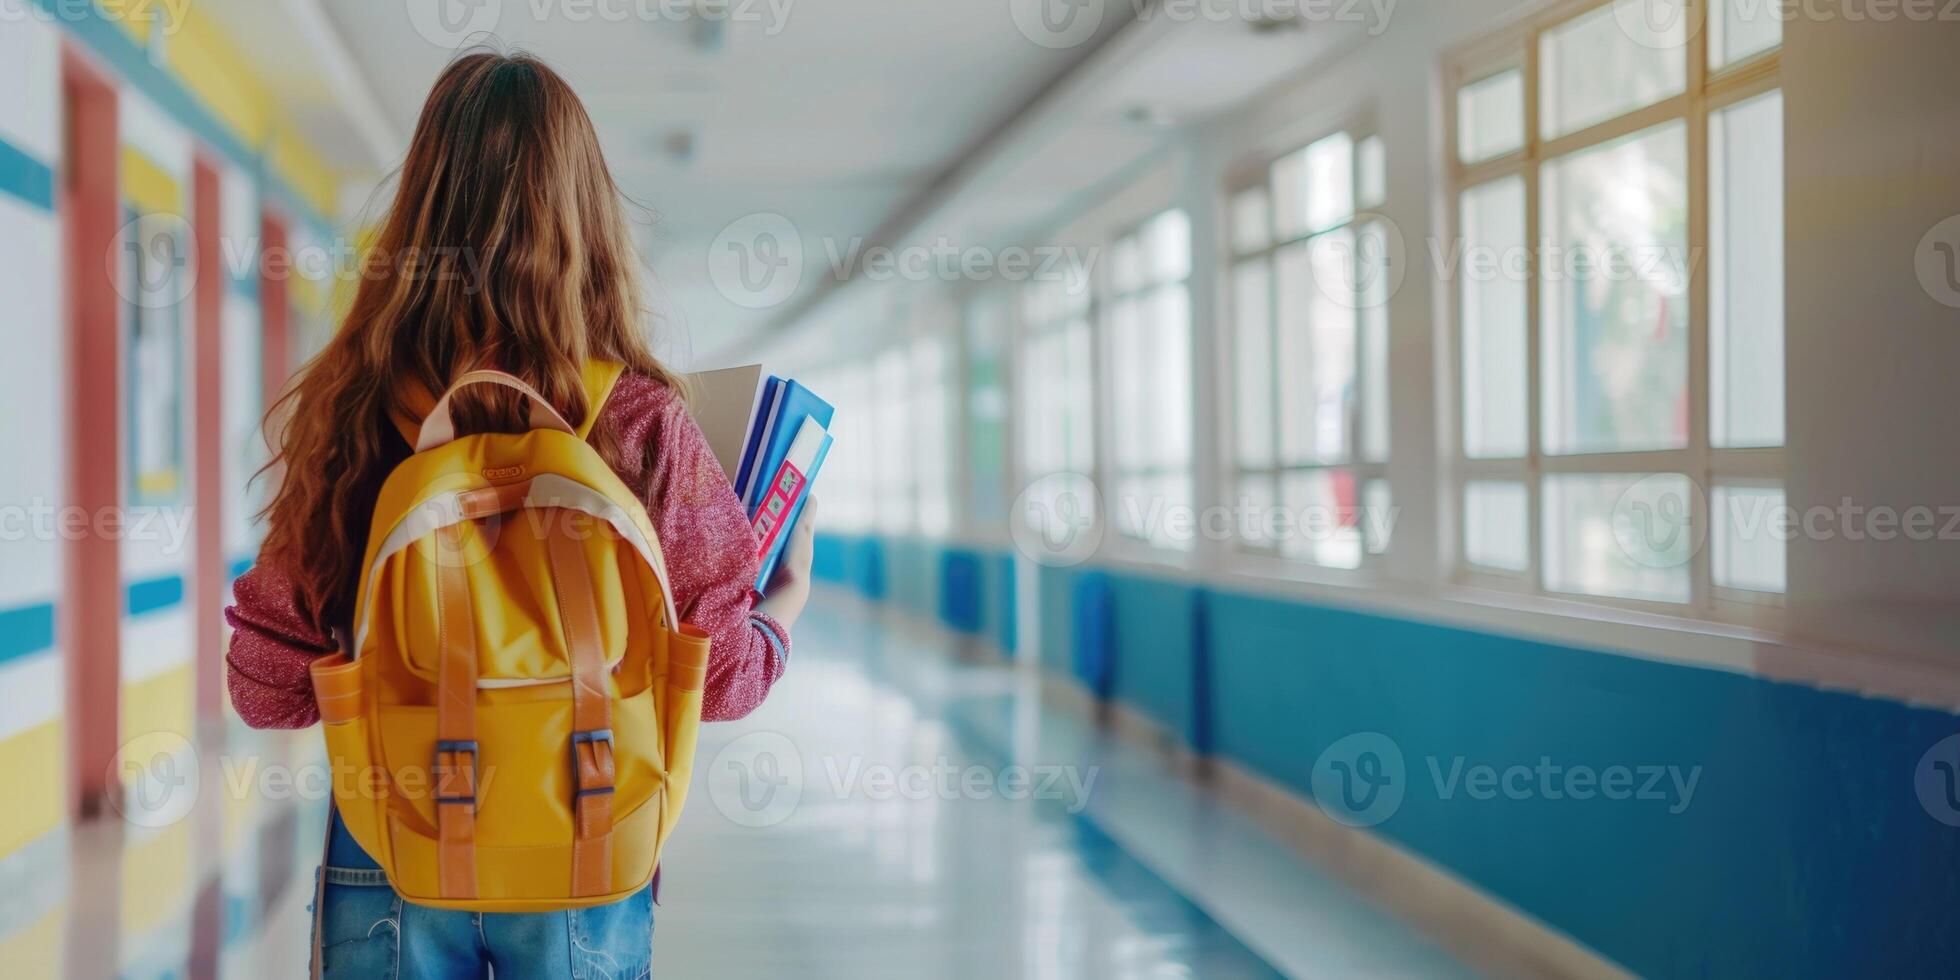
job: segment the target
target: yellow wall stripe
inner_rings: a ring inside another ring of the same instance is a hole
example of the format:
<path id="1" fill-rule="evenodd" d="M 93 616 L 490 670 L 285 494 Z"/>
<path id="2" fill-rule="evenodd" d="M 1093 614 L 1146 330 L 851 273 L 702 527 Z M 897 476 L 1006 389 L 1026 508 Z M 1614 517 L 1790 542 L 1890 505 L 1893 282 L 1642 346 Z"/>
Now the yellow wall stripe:
<path id="1" fill-rule="evenodd" d="M 200 7 L 187 7 L 182 24 L 163 44 L 163 66 L 181 80 L 202 101 L 248 146 L 262 146 L 274 108 L 268 91 L 252 71 L 242 53 L 214 19 Z"/>
<path id="2" fill-rule="evenodd" d="M 22 977 L 62 977 L 65 934 L 65 907 L 58 903 L 41 917 L 11 934 L 0 938 L 0 963 L 6 964 L 10 976 Z"/>
<path id="3" fill-rule="evenodd" d="M 136 683 L 125 683 L 122 692 L 121 727 L 120 740 L 125 743 L 137 737 L 159 732 L 169 732 L 189 738 L 192 732 L 194 715 L 193 666 L 187 663 Z"/>
<path id="4" fill-rule="evenodd" d="M 121 927 L 124 936 L 141 936 L 154 930 L 182 911 L 192 891 L 192 821 L 184 818 L 148 838 L 128 841 L 124 848 L 121 914 Z"/>
<path id="5" fill-rule="evenodd" d="M 334 216 L 339 213 L 341 176 L 294 128 L 275 123 L 268 148 L 269 158 L 268 165 L 299 195 L 321 215 Z"/>
<path id="6" fill-rule="evenodd" d="M 60 827 L 63 821 L 64 769 L 67 760 L 62 735 L 62 723 L 58 718 L 0 741 L 0 773 L 5 773 L 9 785 L 8 802 L 0 808 L 0 857 L 11 853 L 22 846 Z"/>
<path id="7" fill-rule="evenodd" d="M 297 130 L 281 121 L 287 114 L 270 95 L 271 89 L 253 69 L 249 60 L 216 15 L 191 0 L 170 0 L 182 10 L 181 23 L 165 21 L 176 29 L 161 40 L 162 67 L 179 80 L 245 145 L 265 151 L 269 168 L 319 214 L 330 216 L 338 213 L 340 174 Z M 96 0 L 106 18 L 118 23 L 141 47 L 150 48 L 153 21 L 168 18 L 161 0 Z"/>
<path id="8" fill-rule="evenodd" d="M 161 213 L 182 214 L 183 193 L 177 179 L 159 164 L 136 148 L 125 145 L 122 150 L 120 174 L 123 198 L 140 212 L 148 214 Z"/>

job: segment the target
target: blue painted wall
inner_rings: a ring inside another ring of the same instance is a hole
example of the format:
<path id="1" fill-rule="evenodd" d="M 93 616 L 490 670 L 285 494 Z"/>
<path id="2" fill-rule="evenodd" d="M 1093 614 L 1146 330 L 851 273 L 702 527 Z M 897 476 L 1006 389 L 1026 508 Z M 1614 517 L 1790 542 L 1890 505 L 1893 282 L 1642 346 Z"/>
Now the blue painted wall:
<path id="1" fill-rule="evenodd" d="M 1960 831 L 1929 818 L 1915 795 L 1914 770 L 1923 752 L 1960 726 L 1946 713 L 1713 671 L 1288 601 L 1212 592 L 1141 577 L 1113 573 L 1116 696 L 1187 738 L 1311 798 L 1315 760 L 1337 740 L 1359 731 L 1385 734 L 1402 753 L 1405 798 L 1374 830 L 1643 974 L 1663 976 L 1949 975 L 1960 956 L 1960 932 L 1949 925 L 1960 906 Z M 1636 792 L 1646 783 L 1639 767 L 1701 768 L 1692 795 L 1677 813 L 1678 790 L 1663 799 L 1576 799 L 1535 790 L 1478 801 L 1449 773 L 1479 765 L 1533 768 L 1547 762 L 1561 769 L 1631 767 Z M 1067 674 L 1071 587 L 1084 571 L 1044 569 L 1040 591 L 1044 665 Z"/>
<path id="2" fill-rule="evenodd" d="M 1090 574 L 1108 582 L 1112 696 L 1146 714 L 1200 751 L 1212 751 L 1311 799 L 1316 760 L 1352 733 L 1378 732 L 1402 753 L 1402 803 L 1371 829 L 1641 974 L 1660 976 L 1945 976 L 1960 956 L 1960 831 L 1930 818 L 1915 793 L 1914 770 L 1931 745 L 1960 729 L 1952 714 L 1732 674 L 1299 602 L 1240 595 L 1125 572 L 1042 568 L 1037 581 L 1042 665 L 1054 674 L 1075 677 L 1076 590 Z M 897 602 L 924 615 L 985 613 L 1013 583 L 1007 558 L 909 540 L 891 545 Z M 1663 774 L 1654 799 L 1578 799 L 1540 789 L 1539 768 L 1632 769 L 1630 791 L 1646 789 L 1645 768 L 1695 776 L 1687 803 Z M 859 586 L 866 558 L 886 548 L 873 538 L 819 542 L 820 575 Z M 1531 769 L 1526 792 L 1474 799 L 1462 779 L 1473 766 Z M 978 592 L 921 606 L 934 586 L 951 580 Z"/>
<path id="3" fill-rule="evenodd" d="M 1001 652 L 1011 654 L 1016 646 L 1018 624 L 1016 604 L 1014 562 L 1011 554 L 912 538 L 886 538 L 819 534 L 814 547 L 812 574 L 817 580 L 852 589 L 867 597 L 887 600 L 910 613 L 936 621 L 956 631 L 988 638 Z"/>

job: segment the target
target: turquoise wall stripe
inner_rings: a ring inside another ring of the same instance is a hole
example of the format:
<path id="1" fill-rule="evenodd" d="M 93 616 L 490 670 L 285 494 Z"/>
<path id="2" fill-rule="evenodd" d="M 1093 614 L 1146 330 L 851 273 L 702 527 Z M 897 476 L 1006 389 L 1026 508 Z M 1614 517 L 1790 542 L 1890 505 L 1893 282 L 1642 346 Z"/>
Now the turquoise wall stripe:
<path id="1" fill-rule="evenodd" d="M 123 29 L 105 17 L 93 4 L 80 4 L 70 0 L 34 0 L 47 15 L 109 65 L 115 73 L 142 92 L 203 143 L 255 175 L 261 189 L 297 219 L 313 227 L 322 237 L 331 237 L 335 226 L 263 165 L 263 155 L 247 145 L 197 99 L 188 88 L 162 68 L 152 63 L 143 49 Z"/>
<path id="2" fill-rule="evenodd" d="M 54 191 L 54 174 L 50 167 L 4 140 L 0 140 L 0 193 L 4 193 L 42 210 L 51 211 L 55 208 Z"/>
<path id="3" fill-rule="evenodd" d="M 259 297 L 260 281 L 258 273 L 259 265 L 255 262 L 251 265 L 246 274 L 229 277 L 229 287 L 232 294 L 237 297 L 256 303 Z"/>
<path id="4" fill-rule="evenodd" d="M 1960 833 L 1960 760 L 1937 756 L 1960 722 L 1950 713 L 1704 668 L 1190 585 L 1089 566 L 1038 571 L 1042 666 L 1059 676 L 1076 676 L 1079 638 L 1099 635 L 1108 655 L 1110 695 L 1153 718 L 1196 750 L 1229 759 L 1310 800 L 1317 774 L 1367 771 L 1348 736 L 1366 733 L 1401 757 L 1389 774 L 1403 795 L 1369 830 L 1643 975 L 1944 975 L 1960 956 L 1960 937 L 1935 910 L 1960 907 Z M 876 538 L 842 538 L 821 549 L 830 577 L 859 582 L 863 558 L 885 550 Z M 964 561 L 964 550 L 917 541 L 892 542 L 894 570 Z M 1543 767 L 1591 773 L 1582 794 L 1538 789 Z M 1083 633 L 1076 606 L 1093 592 L 1107 603 L 1106 628 Z M 1322 780 L 1330 813 L 1355 815 L 1346 787 Z M 1500 783 L 1473 795 L 1462 770 L 1488 766 Z M 1624 769 L 1625 794 L 1609 799 L 1599 780 Z M 909 610 L 919 599 L 916 585 L 894 589 L 892 602 Z M 1525 777 L 1527 793 L 1503 789 L 1513 769 Z M 1685 797 L 1671 780 L 1693 773 L 1693 793 Z M 963 610 L 966 598 L 941 596 L 941 601 Z"/>
<path id="5" fill-rule="evenodd" d="M 245 574 L 255 562 L 255 557 L 242 557 L 233 560 L 228 569 L 229 579 L 235 580 Z"/>
<path id="6" fill-rule="evenodd" d="M 1098 575 L 1112 579 L 1116 696 L 1226 757 L 1311 800 L 1320 772 L 1330 813 L 1356 814 L 1349 792 L 1373 755 L 1402 797 L 1369 829 L 1575 938 L 1641 976 L 1944 975 L 1960 957 L 1960 936 L 1936 910 L 1960 907 L 1960 837 L 1944 820 L 1960 821 L 1960 788 L 1928 753 L 1960 727 L 1953 714 L 1724 672 L 1291 601 L 1204 590 L 1192 616 L 1173 611 L 1172 585 L 1138 576 L 1086 569 L 1042 571 L 1043 661 L 1051 670 L 1068 662 L 1074 583 Z M 1474 766 L 1521 773 L 1526 792 L 1471 793 L 1462 773 Z M 1541 767 L 1592 773 L 1584 797 L 1540 789 Z M 1622 798 L 1604 797 L 1598 779 L 1618 766 L 1630 772 Z M 1691 798 L 1672 786 L 1667 769 L 1695 779 Z M 1342 740 L 1372 732 L 1365 747 Z"/>
<path id="7" fill-rule="evenodd" d="M 52 648 L 55 640 L 55 608 L 50 602 L 0 609 L 0 664 Z"/>
<path id="8" fill-rule="evenodd" d="M 129 583 L 125 590 L 125 613 L 129 616 L 137 616 L 175 606 L 182 602 L 185 594 L 185 583 L 181 576 L 171 575 Z"/>

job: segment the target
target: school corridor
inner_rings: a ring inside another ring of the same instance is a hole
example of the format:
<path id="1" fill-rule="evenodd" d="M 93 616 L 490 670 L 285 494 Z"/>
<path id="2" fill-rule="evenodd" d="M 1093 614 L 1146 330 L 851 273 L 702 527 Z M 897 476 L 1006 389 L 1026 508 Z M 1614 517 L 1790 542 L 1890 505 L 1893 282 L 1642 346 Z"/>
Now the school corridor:
<path id="1" fill-rule="evenodd" d="M 635 331 L 690 388 L 689 416 L 740 446 L 748 389 L 710 398 L 705 376 L 790 379 L 830 413 L 796 460 L 817 499 L 812 602 L 791 632 L 782 679 L 752 715 L 702 726 L 684 812 L 660 862 L 654 976 L 749 978 L 1941 977 L 1960 959 L 1960 383 L 1960 8 L 1899 0 L 0 0 L 0 980 L 305 977 L 332 774 L 321 728 L 253 730 L 226 685 L 232 606 L 264 569 L 265 510 L 297 461 L 272 462 L 292 420 L 341 419 L 286 400 L 377 282 L 447 297 L 502 296 L 472 242 L 385 237 L 431 86 L 468 51 L 535 54 L 575 95 L 622 205 L 617 282 L 640 286 Z M 565 805 L 611 727 L 577 725 Z M 530 263 L 540 309 L 592 280 Z M 386 772 L 377 813 L 423 821 Z M 687 498 L 736 508 L 705 463 Z M 437 756 L 477 751 L 428 725 Z M 325 498 L 368 492 L 330 472 Z M 676 792 L 664 758 L 645 785 Z"/>
<path id="2" fill-rule="evenodd" d="M 690 816 L 667 850 L 655 929 L 655 975 L 748 978 L 1002 977 L 1251 978 L 1290 976 L 1448 977 L 1477 975 L 1431 941 L 1358 896 L 1287 837 L 1285 815 L 1216 799 L 1147 752 L 1100 733 L 1081 712 L 1044 702 L 1039 674 L 974 652 L 950 631 L 893 619 L 861 600 L 833 592 L 798 635 L 797 676 L 762 712 L 712 729 L 702 745 Z M 217 806 L 184 800 L 169 828 L 96 824 L 71 841 L 71 851 L 11 863 L 19 876 L 0 915 L 10 976 L 305 977 L 305 934 L 323 826 L 317 747 L 235 733 L 233 756 L 184 784 L 158 779 L 158 792 L 226 795 L 243 785 L 242 802 Z"/>

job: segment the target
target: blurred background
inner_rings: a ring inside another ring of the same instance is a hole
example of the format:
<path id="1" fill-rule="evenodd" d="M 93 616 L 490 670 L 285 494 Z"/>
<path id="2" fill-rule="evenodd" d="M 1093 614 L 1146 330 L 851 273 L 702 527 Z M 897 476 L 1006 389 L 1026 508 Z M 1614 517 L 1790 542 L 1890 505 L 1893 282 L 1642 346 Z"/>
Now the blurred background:
<path id="1" fill-rule="evenodd" d="M 263 411 L 336 327 L 430 82 L 463 47 L 523 48 L 563 71 L 588 105 L 635 221 L 658 353 L 685 371 L 760 362 L 836 403 L 835 447 L 820 477 L 819 588 L 784 680 L 756 715 L 704 731 L 694 801 L 665 858 L 655 972 L 680 977 L 1939 976 L 1960 959 L 1960 462 L 1950 432 L 1960 401 L 1960 11 L 1905 0 L 0 0 L 0 396 L 9 460 L 0 475 L 0 966 L 6 977 L 303 977 L 327 790 L 318 733 L 250 732 L 225 707 L 223 606 L 261 538 Z"/>

